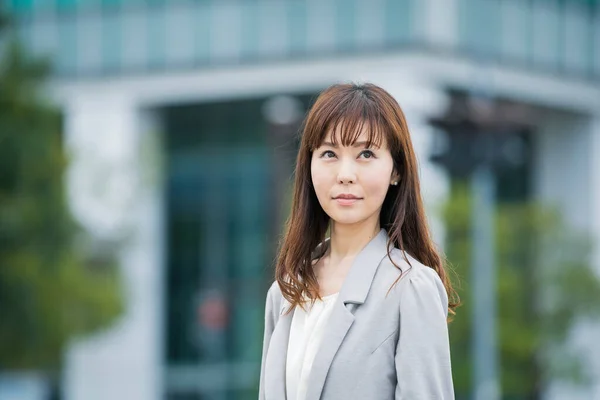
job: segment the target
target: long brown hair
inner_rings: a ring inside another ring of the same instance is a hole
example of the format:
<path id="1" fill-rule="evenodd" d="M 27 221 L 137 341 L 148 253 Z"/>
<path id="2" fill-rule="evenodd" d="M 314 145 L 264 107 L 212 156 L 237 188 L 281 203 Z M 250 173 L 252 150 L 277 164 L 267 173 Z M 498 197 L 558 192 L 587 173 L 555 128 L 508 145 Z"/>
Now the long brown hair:
<path id="1" fill-rule="evenodd" d="M 313 151 L 321 145 L 330 130 L 337 132 L 339 127 L 341 143 L 346 146 L 353 144 L 366 124 L 368 134 L 367 145 L 385 140 L 393 158 L 395 170 L 400 177 L 398 186 L 390 186 L 383 203 L 380 215 L 380 226 L 387 231 L 390 241 L 388 245 L 388 258 L 391 245 L 405 251 L 421 263 L 434 269 L 442 280 L 449 297 L 449 312 L 453 314 L 459 302 L 444 266 L 444 262 L 434 246 L 428 227 L 421 197 L 417 163 L 404 114 L 395 99 L 385 90 L 372 84 L 336 84 L 322 91 L 303 122 L 300 147 L 297 157 L 293 198 L 290 216 L 287 221 L 285 234 L 280 246 L 276 263 L 275 274 L 283 296 L 291 305 L 288 311 L 301 304 L 304 295 L 312 300 L 320 298 L 318 282 L 312 267 L 314 252 L 318 245 L 324 241 L 330 219 L 319 204 L 311 179 L 311 160 Z M 336 141 L 335 134 L 331 140 Z"/>

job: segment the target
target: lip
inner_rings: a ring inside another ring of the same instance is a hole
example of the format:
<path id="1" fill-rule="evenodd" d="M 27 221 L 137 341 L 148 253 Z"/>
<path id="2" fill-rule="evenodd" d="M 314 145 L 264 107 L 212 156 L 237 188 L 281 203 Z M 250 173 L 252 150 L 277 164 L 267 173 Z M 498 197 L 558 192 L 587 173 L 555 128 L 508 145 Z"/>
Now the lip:
<path id="1" fill-rule="evenodd" d="M 341 194 L 335 197 L 334 198 L 334 199 L 339 205 L 344 206 L 348 206 L 352 205 L 358 201 L 363 199 L 351 194 Z"/>
<path id="2" fill-rule="evenodd" d="M 334 197 L 334 199 L 338 199 L 353 200 L 357 200 L 361 199 L 359 197 L 352 194 L 351 194 L 344 193 Z"/>

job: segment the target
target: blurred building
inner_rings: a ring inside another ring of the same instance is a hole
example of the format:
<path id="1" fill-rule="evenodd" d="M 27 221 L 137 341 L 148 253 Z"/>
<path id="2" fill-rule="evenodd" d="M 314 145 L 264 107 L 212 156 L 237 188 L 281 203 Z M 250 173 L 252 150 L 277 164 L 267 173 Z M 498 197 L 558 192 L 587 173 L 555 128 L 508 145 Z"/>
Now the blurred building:
<path id="1" fill-rule="evenodd" d="M 67 354 L 63 393 L 68 400 L 123 399 L 255 399 L 262 341 L 264 297 L 272 276 L 272 261 L 288 200 L 298 125 L 311 100 L 322 88 L 339 81 L 375 82 L 391 92 L 405 110 L 419 156 L 425 199 L 430 206 L 448 196 L 451 174 L 428 160 L 435 133 L 428 121 L 443 114 L 464 95 L 498 100 L 473 112 L 479 116 L 502 103 L 502 118 L 523 127 L 521 148 L 511 150 L 527 157 L 499 179 L 499 196 L 519 199 L 532 198 L 558 205 L 571 224 L 600 237 L 600 4 L 589 0 L 8 0 L 23 42 L 34 54 L 51 56 L 55 68 L 50 91 L 64 111 L 65 132 L 72 159 L 70 196 L 76 216 L 91 232 L 126 243 L 121 259 L 127 286 L 128 310 L 116 327 L 87 340 L 74 343 Z M 547 399 L 600 399 L 600 353 L 597 346 L 588 350 L 596 385 L 582 391 L 558 383 L 547 388 Z M 589 346 L 598 331 L 583 328 L 574 341 Z M 433 218 L 436 238 L 443 240 L 443 225 Z M 600 251 L 594 259 L 600 274 Z"/>

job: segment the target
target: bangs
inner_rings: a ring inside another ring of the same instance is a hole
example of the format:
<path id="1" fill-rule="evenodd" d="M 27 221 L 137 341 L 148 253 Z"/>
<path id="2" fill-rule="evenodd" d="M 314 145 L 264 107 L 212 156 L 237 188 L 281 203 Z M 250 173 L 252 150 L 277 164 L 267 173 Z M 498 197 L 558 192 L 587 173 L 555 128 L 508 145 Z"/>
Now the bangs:
<path id="1" fill-rule="evenodd" d="M 314 114 L 308 119 L 305 132 L 309 150 L 313 151 L 319 147 L 328 139 L 335 145 L 350 146 L 355 145 L 362 133 L 366 135 L 365 141 L 367 147 L 375 146 L 380 147 L 386 143 L 386 136 L 387 128 L 384 123 L 384 119 L 379 110 L 376 103 L 360 92 L 342 93 L 326 98 L 323 102 L 315 104 Z"/>

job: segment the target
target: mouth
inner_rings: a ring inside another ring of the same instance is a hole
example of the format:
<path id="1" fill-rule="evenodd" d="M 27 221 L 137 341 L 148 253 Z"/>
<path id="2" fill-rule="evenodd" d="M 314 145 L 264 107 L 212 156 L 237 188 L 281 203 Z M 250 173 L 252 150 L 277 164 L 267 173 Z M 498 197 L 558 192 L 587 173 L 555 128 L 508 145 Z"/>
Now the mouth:
<path id="1" fill-rule="evenodd" d="M 340 205 L 347 206 L 347 205 L 351 205 L 363 199 L 359 197 L 351 194 L 340 194 L 342 195 L 335 196 L 333 199 Z"/>
<path id="2" fill-rule="evenodd" d="M 360 200 L 361 198 L 352 194 L 341 194 L 339 195 L 334 197 L 335 200 L 341 199 L 348 200 Z"/>

